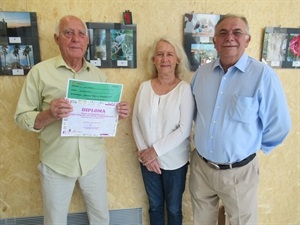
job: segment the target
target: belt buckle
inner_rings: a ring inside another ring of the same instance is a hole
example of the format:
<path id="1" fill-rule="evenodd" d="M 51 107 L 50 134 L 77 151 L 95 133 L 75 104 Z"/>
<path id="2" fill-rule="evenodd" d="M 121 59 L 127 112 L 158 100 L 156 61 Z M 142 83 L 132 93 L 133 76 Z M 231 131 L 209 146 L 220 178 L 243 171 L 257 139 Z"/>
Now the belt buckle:
<path id="1" fill-rule="evenodd" d="M 207 163 L 211 168 L 215 169 L 220 170 L 220 167 L 216 164 L 210 161 L 207 161 Z"/>

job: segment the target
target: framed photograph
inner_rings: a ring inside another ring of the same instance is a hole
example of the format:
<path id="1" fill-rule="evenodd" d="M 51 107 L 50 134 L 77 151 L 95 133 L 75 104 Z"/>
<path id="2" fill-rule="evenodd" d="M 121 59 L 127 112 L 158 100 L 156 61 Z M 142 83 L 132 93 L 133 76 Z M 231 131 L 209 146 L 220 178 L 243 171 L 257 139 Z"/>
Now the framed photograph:
<path id="1" fill-rule="evenodd" d="M 214 34 L 214 30 L 215 26 L 219 19 L 220 19 L 221 15 L 209 14 L 188 14 L 188 13 L 184 15 L 184 48 L 188 58 L 192 71 L 196 71 L 199 66 L 209 62 L 217 58 L 218 56 L 217 52 L 214 47 L 213 40 Z"/>
<path id="2" fill-rule="evenodd" d="M 1 11 L 0 16 L 0 75 L 27 75 L 32 66 L 40 61 L 40 52 L 38 36 L 37 19 L 35 12 L 11 12 Z"/>
<path id="3" fill-rule="evenodd" d="M 100 68 L 137 68 L 136 57 L 136 25 L 125 25 L 117 23 L 100 23 L 86 22 L 87 26 L 90 40 L 86 56 L 87 60 L 94 65 Z"/>
<path id="4" fill-rule="evenodd" d="M 262 61 L 274 68 L 300 68 L 300 28 L 292 28 L 270 27 L 266 27 L 264 34 L 263 46 L 262 55 Z"/>

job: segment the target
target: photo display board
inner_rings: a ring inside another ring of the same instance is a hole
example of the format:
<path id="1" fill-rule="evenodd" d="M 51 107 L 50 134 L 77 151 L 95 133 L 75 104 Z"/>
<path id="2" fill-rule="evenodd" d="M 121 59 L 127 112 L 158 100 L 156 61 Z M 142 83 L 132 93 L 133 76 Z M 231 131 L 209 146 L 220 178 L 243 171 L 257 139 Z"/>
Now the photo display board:
<path id="1" fill-rule="evenodd" d="M 35 12 L 15 12 L 1 11 L 0 16 L 0 75 L 26 75 L 32 67 L 34 65 L 40 62 L 40 50 L 38 38 L 37 18 Z"/>
<path id="2" fill-rule="evenodd" d="M 209 14 L 192 14 L 186 13 L 184 16 L 184 48 L 190 64 L 192 71 L 196 71 L 199 66 L 209 62 L 217 58 L 218 56 L 217 52 L 214 47 L 213 41 L 215 25 L 220 19 L 221 15 Z"/>
<path id="3" fill-rule="evenodd" d="M 265 27 L 264 37 L 262 55 L 262 61 L 274 68 L 300 68 L 300 28 L 292 28 L 270 27 Z"/>
<path id="4" fill-rule="evenodd" d="M 137 68 L 136 51 L 136 25 L 125 25 L 117 23 L 102 23 L 86 22 L 87 26 L 90 40 L 86 56 L 86 60 L 87 60 L 94 65 L 100 68 Z"/>

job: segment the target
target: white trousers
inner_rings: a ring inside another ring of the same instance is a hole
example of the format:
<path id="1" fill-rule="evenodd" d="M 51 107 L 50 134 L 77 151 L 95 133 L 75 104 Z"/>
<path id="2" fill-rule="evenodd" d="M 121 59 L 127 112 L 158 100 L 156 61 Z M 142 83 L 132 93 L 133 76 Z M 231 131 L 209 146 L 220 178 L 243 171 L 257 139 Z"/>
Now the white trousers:
<path id="1" fill-rule="evenodd" d="M 107 194 L 106 169 L 105 152 L 97 165 L 93 170 L 89 171 L 87 175 L 79 177 L 68 177 L 57 173 L 42 163 L 39 164 L 38 168 L 40 172 L 44 212 L 44 225 L 67 225 L 67 217 L 71 199 L 77 180 L 83 195 L 85 201 L 87 214 L 89 219 L 90 225 L 109 225 L 109 218 Z"/>

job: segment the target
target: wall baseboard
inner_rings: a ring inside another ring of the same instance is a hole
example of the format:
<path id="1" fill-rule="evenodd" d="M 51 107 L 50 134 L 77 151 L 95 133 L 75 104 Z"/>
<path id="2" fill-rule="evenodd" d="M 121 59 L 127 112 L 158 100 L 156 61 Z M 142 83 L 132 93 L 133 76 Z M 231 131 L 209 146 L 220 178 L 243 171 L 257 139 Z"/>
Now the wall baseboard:
<path id="1" fill-rule="evenodd" d="M 111 210 L 109 211 L 110 217 L 110 225 L 142 225 L 142 208 L 133 208 L 129 209 L 125 209 Z M 34 217 L 22 217 L 18 218 L 0 219 L 0 225 L 43 225 L 43 216 L 36 216 Z M 83 213 L 72 213 L 68 214 L 68 225 L 87 225 L 89 224 L 88 219 L 86 212 L 81 212 Z"/>

